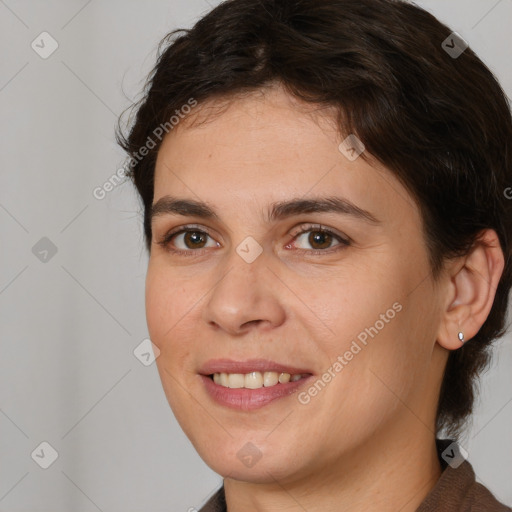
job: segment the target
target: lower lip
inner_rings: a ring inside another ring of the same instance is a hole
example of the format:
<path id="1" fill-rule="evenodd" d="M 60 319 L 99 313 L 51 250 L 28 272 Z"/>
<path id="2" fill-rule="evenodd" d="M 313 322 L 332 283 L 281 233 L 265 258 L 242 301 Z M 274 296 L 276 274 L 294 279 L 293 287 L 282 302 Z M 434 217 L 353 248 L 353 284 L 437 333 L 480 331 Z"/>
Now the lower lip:
<path id="1" fill-rule="evenodd" d="M 296 393 L 297 389 L 302 386 L 314 376 L 311 375 L 294 382 L 280 383 L 273 386 L 255 389 L 239 388 L 229 388 L 216 384 L 209 376 L 201 375 L 205 387 L 211 398 L 219 404 L 234 409 L 248 411 L 258 409 L 276 400 L 287 397 L 291 394 Z"/>

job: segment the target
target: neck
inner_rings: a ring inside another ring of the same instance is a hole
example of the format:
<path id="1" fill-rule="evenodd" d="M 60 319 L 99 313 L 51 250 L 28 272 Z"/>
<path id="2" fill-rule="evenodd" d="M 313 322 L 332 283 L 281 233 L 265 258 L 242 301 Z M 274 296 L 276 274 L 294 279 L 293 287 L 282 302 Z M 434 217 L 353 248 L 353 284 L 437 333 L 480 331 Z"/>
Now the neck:
<path id="1" fill-rule="evenodd" d="M 341 509 L 345 512 L 373 512 L 389 510 L 404 512 L 415 512 L 435 485 L 442 473 L 436 449 L 435 436 L 420 424 L 421 433 L 408 431 L 413 435 L 403 435 L 409 430 L 402 430 L 401 434 L 392 439 L 380 436 L 356 448 L 335 463 L 327 466 L 321 471 L 295 478 L 258 484 L 225 478 L 224 485 L 228 512 L 239 512 L 250 510 L 257 512 L 271 512 L 285 510 L 289 512 L 317 512 L 336 512 Z"/>

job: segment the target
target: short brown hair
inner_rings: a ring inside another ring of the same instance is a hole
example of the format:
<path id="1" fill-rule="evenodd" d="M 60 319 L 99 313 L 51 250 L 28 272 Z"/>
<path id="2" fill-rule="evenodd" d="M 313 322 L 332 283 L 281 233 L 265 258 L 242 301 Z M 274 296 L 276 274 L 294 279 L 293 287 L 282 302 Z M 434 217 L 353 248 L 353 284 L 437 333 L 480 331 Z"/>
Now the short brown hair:
<path id="1" fill-rule="evenodd" d="M 469 47 L 459 56 L 450 55 L 441 45 L 453 32 L 424 9 L 400 0 L 227 0 L 199 20 L 191 30 L 174 30 L 162 40 L 156 65 L 149 77 L 143 99 L 133 107 L 137 115 L 126 137 L 118 127 L 118 142 L 132 156 L 129 174 L 143 201 L 146 248 L 150 251 L 152 235 L 150 222 L 156 156 L 162 139 L 155 141 L 154 129 L 168 122 L 171 116 L 192 98 L 199 102 L 256 90 L 277 80 L 294 96 L 311 103 L 336 107 L 340 134 L 356 134 L 368 151 L 388 168 L 407 188 L 420 208 L 434 278 L 438 277 L 445 259 L 468 254 L 483 230 L 488 228 L 496 230 L 505 259 L 505 266 L 489 316 L 475 337 L 461 348 L 450 353 L 442 384 L 437 413 L 437 429 L 457 437 L 473 409 L 477 376 L 490 364 L 490 343 L 504 334 L 509 290 L 512 283 L 511 247 L 512 221 L 512 203 L 503 193 L 512 183 L 512 122 L 507 98 L 492 73 Z M 150 138 L 156 143 L 144 158 L 132 158 Z"/>

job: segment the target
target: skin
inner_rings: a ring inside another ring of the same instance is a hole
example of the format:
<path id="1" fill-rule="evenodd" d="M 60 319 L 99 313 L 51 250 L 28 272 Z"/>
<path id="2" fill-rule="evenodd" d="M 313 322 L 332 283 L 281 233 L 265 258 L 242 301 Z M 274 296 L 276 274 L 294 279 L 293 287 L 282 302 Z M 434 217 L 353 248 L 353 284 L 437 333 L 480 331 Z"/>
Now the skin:
<path id="1" fill-rule="evenodd" d="M 146 282 L 146 312 L 150 337 L 161 352 L 156 362 L 166 396 L 180 425 L 206 463 L 223 477 L 229 512 L 289 510 L 328 511 L 415 511 L 442 473 L 435 449 L 435 413 L 443 371 L 450 351 L 461 347 L 457 334 L 463 330 L 467 343 L 487 318 L 504 262 L 494 230 L 482 232 L 482 241 L 468 257 L 449 261 L 437 282 L 432 279 L 419 211 L 412 198 L 391 173 L 367 154 L 351 162 L 337 149 L 342 138 L 332 122 L 332 112 L 301 103 L 276 86 L 234 100 L 212 118 L 202 104 L 164 139 L 156 162 L 154 203 L 166 195 L 204 201 L 217 211 L 220 220 L 166 214 L 153 218 L 153 238 Z M 217 358 L 245 359 L 262 358 L 307 368 L 319 378 L 350 346 L 352 341 L 398 301 L 402 308 L 306 406 L 293 394 L 251 412 L 229 409 L 212 401 L 197 372 L 206 361 Z M 337 213 L 303 214 L 269 223 L 264 215 L 272 203 L 297 197 L 342 196 L 375 215 L 378 225 Z M 210 234 L 199 248 L 180 234 L 165 248 L 158 244 L 170 230 L 191 224 Z M 235 249 L 248 235 L 254 238 L 264 250 L 251 264 L 242 259 Z M 315 229 L 307 224 L 319 224 L 352 241 L 346 246 L 335 238 L 314 245 Z M 236 454 L 249 442 L 256 446 L 262 457 L 251 467 L 246 467 Z M 189 256 L 173 253 L 170 249 L 189 250 Z M 219 99 L 206 104 L 211 107 L 222 106 Z M 311 231 L 295 237 L 302 226 Z"/>

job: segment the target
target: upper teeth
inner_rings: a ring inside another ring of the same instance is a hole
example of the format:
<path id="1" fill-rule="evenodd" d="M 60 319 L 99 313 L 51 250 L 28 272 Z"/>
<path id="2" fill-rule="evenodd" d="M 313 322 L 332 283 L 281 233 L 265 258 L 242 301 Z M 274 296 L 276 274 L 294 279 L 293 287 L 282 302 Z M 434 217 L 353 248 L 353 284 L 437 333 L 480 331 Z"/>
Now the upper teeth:
<path id="1" fill-rule="evenodd" d="M 263 387 L 269 387 L 281 383 L 293 382 L 302 378 L 301 374 L 292 375 L 288 373 L 268 372 L 261 372 L 256 371 L 245 374 L 229 373 L 213 373 L 213 379 L 216 384 L 226 387 L 233 388 L 240 388 L 257 389 Z"/>

